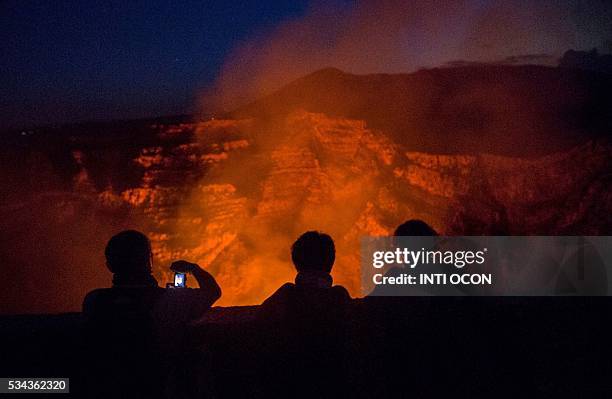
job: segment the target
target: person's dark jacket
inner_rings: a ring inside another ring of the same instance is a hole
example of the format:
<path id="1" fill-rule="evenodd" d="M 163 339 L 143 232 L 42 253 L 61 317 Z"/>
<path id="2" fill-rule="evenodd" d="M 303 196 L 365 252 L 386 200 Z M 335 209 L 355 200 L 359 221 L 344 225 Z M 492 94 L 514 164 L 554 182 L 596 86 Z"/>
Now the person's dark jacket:
<path id="1" fill-rule="evenodd" d="M 299 284 L 286 283 L 261 304 L 259 320 L 266 326 L 268 342 L 261 350 L 263 360 L 260 372 L 263 380 L 275 381 L 266 387 L 266 392 L 273 396 L 288 392 L 298 392 L 309 397 L 329 397 L 344 390 L 345 362 L 344 356 L 351 298 L 345 288 L 341 286 L 318 287 Z"/>
<path id="2" fill-rule="evenodd" d="M 219 297 L 217 291 L 204 289 L 164 289 L 151 284 L 140 286 L 119 286 L 91 291 L 85 298 L 83 304 L 84 328 L 84 348 L 85 364 L 83 370 L 86 395 L 92 397 L 107 397 L 119 394 L 134 397 L 163 397 L 171 357 L 180 352 L 187 324 L 203 315 Z"/>

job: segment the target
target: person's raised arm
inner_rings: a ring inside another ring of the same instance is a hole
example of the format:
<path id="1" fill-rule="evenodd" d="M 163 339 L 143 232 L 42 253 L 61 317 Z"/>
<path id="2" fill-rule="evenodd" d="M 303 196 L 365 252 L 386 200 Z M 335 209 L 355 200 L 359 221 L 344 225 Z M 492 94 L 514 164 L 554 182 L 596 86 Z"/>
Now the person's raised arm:
<path id="1" fill-rule="evenodd" d="M 222 293 L 220 288 L 213 276 L 198 265 L 193 263 L 182 260 L 172 262 L 170 269 L 175 272 L 182 273 L 191 273 L 195 278 L 198 283 L 200 289 L 206 292 L 206 294 L 210 296 L 211 304 L 220 298 Z"/>

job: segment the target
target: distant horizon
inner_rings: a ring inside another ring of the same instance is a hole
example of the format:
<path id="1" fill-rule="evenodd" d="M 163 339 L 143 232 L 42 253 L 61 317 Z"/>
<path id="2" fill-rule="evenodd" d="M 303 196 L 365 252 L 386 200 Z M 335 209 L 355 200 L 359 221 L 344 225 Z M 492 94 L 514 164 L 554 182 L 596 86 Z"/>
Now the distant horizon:
<path id="1" fill-rule="evenodd" d="M 218 113 L 221 114 L 232 112 L 227 110 L 212 110 L 208 112 L 193 110 L 190 112 L 186 111 L 184 112 L 161 114 L 152 114 L 139 116 L 110 118 L 107 119 L 99 118 L 68 120 L 63 122 L 48 123 L 29 125 L 0 127 L 0 133 L 3 133 L 22 130 L 35 130 L 50 129 L 83 125 L 107 124 L 136 121 L 146 121 L 158 119 L 186 118 L 203 119 L 210 117 Z M 411 75 L 420 71 L 438 69 L 449 69 L 467 67 L 490 66 L 528 66 L 532 65 L 553 68 L 557 68 L 557 65 L 531 63 L 521 64 L 504 63 L 504 60 L 489 62 L 481 62 L 461 60 L 454 60 L 438 66 L 428 67 L 420 67 L 411 71 L 392 73 L 379 72 L 357 73 L 348 72 L 340 68 L 333 66 L 324 67 L 310 72 L 297 78 L 286 82 L 280 87 L 262 95 L 262 96 L 245 101 L 241 106 L 271 94 L 294 81 L 324 70 L 334 69 L 346 74 L 358 76 L 379 75 Z M 517 59 L 521 59 L 525 56 L 516 56 Z"/>
<path id="2" fill-rule="evenodd" d="M 430 2 L 418 0 L 409 9 L 399 0 L 357 2 L 349 0 L 240 2 L 188 0 L 179 4 L 168 0 L 126 2 L 79 0 L 48 2 L 36 0 L 4 1 L 0 15 L 0 69 L 3 79 L 0 89 L 0 130 L 101 121 L 140 119 L 164 115 L 195 114 L 208 107 L 227 110 L 239 100 L 255 99 L 296 78 L 330 65 L 351 73 L 409 73 L 422 68 L 442 67 L 450 63 L 524 62 L 549 65 L 567 49 L 588 50 L 595 48 L 602 53 L 612 52 L 612 3 L 597 0 L 525 2 L 521 0 L 493 1 L 468 0 L 460 4 L 442 3 L 432 7 Z"/>
<path id="3" fill-rule="evenodd" d="M 428 70 L 443 69 L 450 69 L 470 67 L 484 67 L 507 66 L 517 67 L 528 66 L 535 66 L 551 68 L 559 68 L 562 57 L 557 57 L 544 53 L 538 54 L 527 54 L 507 57 L 496 61 L 484 61 L 454 60 L 446 62 L 440 65 L 428 67 L 418 67 L 413 70 L 392 73 L 382 72 L 352 73 L 335 66 L 329 66 L 313 70 L 303 75 L 285 82 L 279 87 L 257 97 L 248 99 L 237 106 L 240 107 L 258 100 L 279 90 L 297 80 L 325 70 L 337 70 L 345 74 L 358 76 L 379 75 L 409 75 Z M 233 111 L 231 110 L 211 110 L 207 112 L 197 109 L 192 103 L 191 110 L 185 110 L 181 112 L 173 113 L 151 114 L 122 117 L 98 118 L 88 118 L 29 125 L 0 127 L 0 133 L 19 131 L 48 129 L 86 125 L 121 123 L 136 121 L 146 121 L 158 119 L 189 118 L 204 120 L 218 114 L 222 115 Z M 597 57 L 612 57 L 612 53 L 599 53 L 596 48 L 584 50 L 567 49 L 566 53 L 573 52 L 584 56 L 595 53 Z M 537 59 L 543 62 L 529 62 Z M 575 69 L 588 69 L 578 67 Z"/>
<path id="4" fill-rule="evenodd" d="M 330 66 L 314 70 L 297 78 L 286 82 L 278 88 L 257 98 L 248 99 L 238 106 L 244 106 L 251 102 L 271 94 L 296 80 L 325 70 L 334 69 L 346 74 L 358 76 L 379 75 L 409 75 L 417 73 L 421 71 L 439 69 L 451 69 L 469 67 L 477 67 L 512 66 L 516 67 L 527 66 L 537 66 L 551 68 L 558 68 L 559 58 L 555 58 L 556 64 L 532 63 L 516 63 L 517 59 L 519 61 L 527 60 L 531 58 L 550 59 L 554 57 L 545 54 L 527 55 L 508 57 L 503 60 L 487 62 L 460 60 L 450 61 L 438 66 L 428 67 L 421 67 L 411 71 L 392 73 L 379 72 L 357 73 L 348 72 L 340 68 L 334 66 Z M 153 114 L 129 117 L 123 117 L 104 119 L 90 119 L 70 120 L 63 122 L 41 124 L 33 125 L 0 127 L 0 133 L 12 132 L 22 130 L 37 130 L 84 125 L 108 124 L 141 121 L 148 121 L 157 119 L 190 118 L 204 120 L 218 114 L 222 115 L 231 112 L 230 110 L 212 110 L 208 112 L 204 112 L 201 110 L 192 110 L 192 112 L 185 112 L 161 114 Z M 588 51 L 570 49 L 567 51 L 575 51 L 581 53 L 588 53 Z"/>

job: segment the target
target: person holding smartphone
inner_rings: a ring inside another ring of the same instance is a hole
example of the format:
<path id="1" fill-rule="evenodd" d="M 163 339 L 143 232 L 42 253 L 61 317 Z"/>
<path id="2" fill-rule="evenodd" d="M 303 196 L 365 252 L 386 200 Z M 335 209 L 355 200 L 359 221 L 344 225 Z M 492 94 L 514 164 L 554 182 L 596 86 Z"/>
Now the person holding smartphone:
<path id="1" fill-rule="evenodd" d="M 164 390 L 163 386 L 168 377 L 169 359 L 178 351 L 187 326 L 202 316 L 221 297 L 221 290 L 212 275 L 196 264 L 183 260 L 173 262 L 169 268 L 179 276 L 183 286 L 188 273 L 194 277 L 199 287 L 174 289 L 162 288 L 152 274 L 152 254 L 150 240 L 143 233 L 133 230 L 126 230 L 112 237 L 105 248 L 106 265 L 113 275 L 112 287 L 93 290 L 86 295 L 83 304 L 84 328 L 84 350 L 83 385 L 88 397 L 112 397 L 119 393 L 141 397 L 156 397 Z M 113 381 L 113 384 L 99 384 L 100 380 Z"/>
<path id="2" fill-rule="evenodd" d="M 153 311 L 159 323 L 163 323 L 159 332 L 161 334 L 167 333 L 174 334 L 177 326 L 187 324 L 200 318 L 212 305 L 221 295 L 221 289 L 212 275 L 195 263 L 190 262 L 183 260 L 179 260 L 172 263 L 169 269 L 175 273 L 173 284 L 168 284 L 164 294 L 157 303 Z M 187 275 L 193 276 L 200 288 L 186 288 Z"/>
<path id="3" fill-rule="evenodd" d="M 157 281 L 152 274 L 152 254 L 150 241 L 147 236 L 140 232 L 133 230 L 126 230 L 112 237 L 109 241 L 105 250 L 106 265 L 113 275 L 111 288 L 97 289 L 87 294 L 83 303 L 83 312 L 86 319 L 94 321 L 98 319 L 111 319 L 136 317 L 140 315 L 158 315 L 162 309 L 155 309 L 160 306 L 167 308 L 173 299 L 180 302 L 184 305 L 182 312 L 185 320 L 198 318 L 214 304 L 221 296 L 221 290 L 213 276 L 198 265 L 184 260 L 174 261 L 169 269 L 181 276 L 183 284 L 187 274 L 192 274 L 199 286 L 197 289 L 170 290 L 159 287 Z"/>

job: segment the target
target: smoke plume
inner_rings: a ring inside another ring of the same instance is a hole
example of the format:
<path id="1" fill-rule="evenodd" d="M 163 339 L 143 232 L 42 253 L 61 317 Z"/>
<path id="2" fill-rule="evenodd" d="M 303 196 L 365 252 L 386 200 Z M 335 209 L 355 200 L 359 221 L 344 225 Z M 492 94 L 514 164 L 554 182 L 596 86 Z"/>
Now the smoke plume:
<path id="1" fill-rule="evenodd" d="M 207 112 L 212 108 L 228 110 L 268 93 L 296 78 L 321 68 L 332 66 L 353 73 L 388 73 L 409 72 L 422 67 L 434 67 L 456 60 L 493 62 L 507 58 L 535 54 L 547 54 L 556 59 L 568 48 L 582 49 L 599 48 L 604 50 L 612 35 L 612 8 L 609 2 L 597 1 L 578 2 L 540 1 L 418 1 L 382 0 L 369 2 L 324 4 L 315 1 L 301 18 L 291 20 L 238 46 L 228 57 L 213 88 L 204 97 L 203 105 Z"/>

